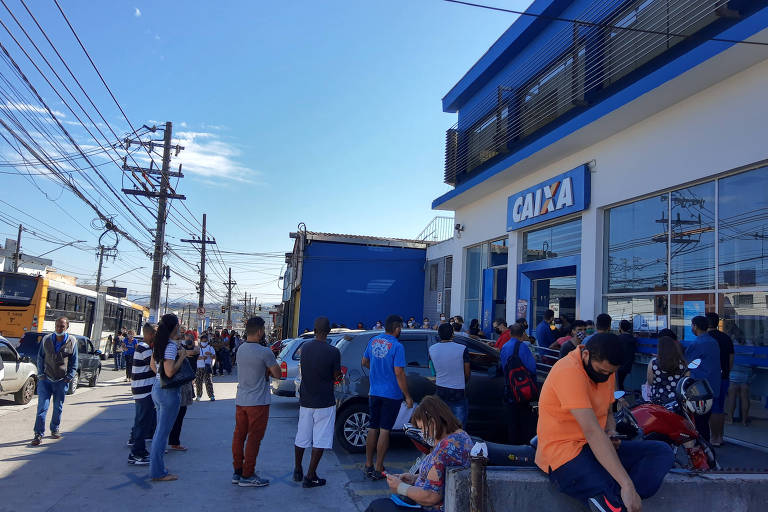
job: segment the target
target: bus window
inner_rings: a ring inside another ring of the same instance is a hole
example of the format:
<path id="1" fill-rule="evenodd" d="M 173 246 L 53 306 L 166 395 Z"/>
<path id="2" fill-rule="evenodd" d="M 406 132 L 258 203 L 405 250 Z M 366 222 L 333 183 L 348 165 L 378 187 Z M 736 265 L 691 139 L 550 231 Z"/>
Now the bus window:
<path id="1" fill-rule="evenodd" d="M 65 310 L 68 312 L 74 312 L 75 310 L 75 296 L 71 294 L 66 294 L 65 299 Z"/>
<path id="2" fill-rule="evenodd" d="M 65 294 L 59 291 L 56 295 L 56 299 L 54 309 L 57 310 L 63 310 L 65 306 Z"/>
<path id="3" fill-rule="evenodd" d="M 32 276 L 27 276 L 5 273 L 0 273 L 0 304 L 8 306 L 26 306 L 30 304 L 37 286 L 37 278 Z"/>

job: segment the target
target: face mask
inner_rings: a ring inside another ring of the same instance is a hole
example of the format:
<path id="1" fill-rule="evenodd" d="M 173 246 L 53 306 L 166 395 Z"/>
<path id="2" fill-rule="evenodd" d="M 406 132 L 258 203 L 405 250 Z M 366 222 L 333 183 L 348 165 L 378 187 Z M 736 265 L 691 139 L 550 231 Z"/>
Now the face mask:
<path id="1" fill-rule="evenodd" d="M 591 335 L 595 333 L 595 329 L 590 327 L 591 328 L 587 328 L 586 333 L 587 335 Z"/>
<path id="2" fill-rule="evenodd" d="M 576 337 L 578 340 L 582 340 L 586 337 L 586 333 L 583 331 L 577 331 L 576 333 Z"/>
<path id="3" fill-rule="evenodd" d="M 441 321 L 445 321 L 445 317 L 441 316 L 440 319 Z"/>
<path id="4" fill-rule="evenodd" d="M 598 383 L 604 383 L 609 379 L 611 375 L 602 373 L 597 371 L 592 367 L 591 360 L 591 355 L 588 361 L 584 366 L 587 374 L 593 382 Z"/>
<path id="5" fill-rule="evenodd" d="M 497 334 L 501 334 L 501 332 L 500 328 L 496 327 L 498 328 L 494 328 L 495 333 Z"/>

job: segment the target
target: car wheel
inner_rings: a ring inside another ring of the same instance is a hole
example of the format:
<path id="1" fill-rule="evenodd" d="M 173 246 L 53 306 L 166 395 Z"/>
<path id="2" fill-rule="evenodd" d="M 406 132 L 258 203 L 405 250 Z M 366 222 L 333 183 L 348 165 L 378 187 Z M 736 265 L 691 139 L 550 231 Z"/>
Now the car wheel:
<path id="1" fill-rule="evenodd" d="M 23 386 L 14 396 L 15 402 L 21 405 L 25 405 L 29 403 L 34 395 L 35 391 L 36 385 L 34 377 L 30 376 L 27 380 Z"/>
<path id="2" fill-rule="evenodd" d="M 101 370 L 97 369 L 92 379 L 89 379 L 88 384 L 89 387 L 95 387 Z"/>
<path id="3" fill-rule="evenodd" d="M 73 395 L 78 387 L 80 377 L 79 372 L 75 377 L 70 383 L 68 388 L 67 395 Z"/>
<path id="4" fill-rule="evenodd" d="M 342 413 L 337 419 L 336 424 L 336 438 L 338 442 L 344 449 L 350 453 L 361 453 L 365 450 L 369 420 L 368 406 L 364 403 L 358 403 L 345 408 Z"/>

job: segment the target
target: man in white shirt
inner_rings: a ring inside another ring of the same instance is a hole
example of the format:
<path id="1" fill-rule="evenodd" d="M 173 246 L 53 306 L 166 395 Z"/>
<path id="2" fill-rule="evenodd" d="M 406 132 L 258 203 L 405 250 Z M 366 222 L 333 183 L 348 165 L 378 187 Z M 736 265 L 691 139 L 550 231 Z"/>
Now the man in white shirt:
<path id="1" fill-rule="evenodd" d="M 203 383 L 205 383 L 206 392 L 211 401 L 215 401 L 212 379 L 212 369 L 215 358 L 215 350 L 209 343 L 208 334 L 203 333 L 200 338 L 200 352 L 198 356 L 195 382 L 196 390 L 196 402 L 201 400 Z"/>

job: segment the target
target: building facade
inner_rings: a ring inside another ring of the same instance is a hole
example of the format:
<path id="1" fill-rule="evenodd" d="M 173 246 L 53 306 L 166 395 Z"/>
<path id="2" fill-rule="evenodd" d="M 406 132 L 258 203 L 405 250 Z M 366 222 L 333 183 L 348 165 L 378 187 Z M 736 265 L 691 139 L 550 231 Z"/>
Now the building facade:
<path id="1" fill-rule="evenodd" d="M 724 319 L 722 326 L 740 346 L 768 346 L 768 148 L 762 136 L 768 112 L 768 46 L 748 42 L 768 42 L 768 2 L 683 0 L 581 1 L 535 0 L 527 12 L 544 16 L 521 16 L 442 100 L 445 112 L 458 112 L 458 123 L 447 131 L 445 181 L 455 188 L 433 201 L 433 209 L 455 211 L 456 237 L 428 249 L 427 260 L 450 255 L 453 261 L 451 314 L 462 314 L 467 322 L 476 317 L 487 332 L 493 319 L 526 317 L 532 330 L 548 308 L 572 319 L 593 319 L 599 312 L 609 312 L 615 322 L 631 318 L 637 331 L 651 336 L 662 328 L 671 327 L 682 340 L 691 340 L 690 318 L 714 310 Z"/>

